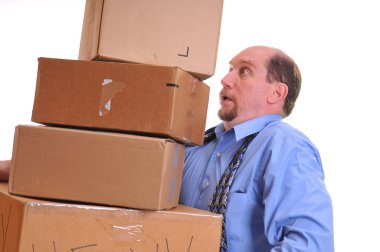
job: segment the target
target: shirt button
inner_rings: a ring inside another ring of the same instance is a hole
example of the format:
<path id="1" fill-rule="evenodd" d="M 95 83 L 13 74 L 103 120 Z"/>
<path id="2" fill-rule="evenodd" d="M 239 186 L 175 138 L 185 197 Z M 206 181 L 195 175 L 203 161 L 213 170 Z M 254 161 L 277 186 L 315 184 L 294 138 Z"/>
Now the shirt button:
<path id="1" fill-rule="evenodd" d="M 221 153 L 219 152 L 215 155 L 218 157 L 222 156 L 221 155 Z"/>
<path id="2" fill-rule="evenodd" d="M 202 186 L 204 189 L 208 187 L 209 185 L 209 181 L 206 179 L 205 178 L 202 184 Z"/>

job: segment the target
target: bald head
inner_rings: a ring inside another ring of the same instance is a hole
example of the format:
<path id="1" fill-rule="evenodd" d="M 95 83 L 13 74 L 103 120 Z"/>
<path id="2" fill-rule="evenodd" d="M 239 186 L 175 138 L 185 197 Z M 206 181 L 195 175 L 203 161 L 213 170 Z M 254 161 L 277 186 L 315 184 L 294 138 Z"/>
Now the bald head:
<path id="1" fill-rule="evenodd" d="M 294 106 L 300 90 L 301 84 L 301 76 L 297 66 L 292 59 L 279 49 L 265 46 L 254 46 L 245 49 L 231 59 L 229 71 L 221 81 L 223 87 L 220 93 L 220 102 L 221 106 L 218 112 L 219 118 L 223 120 L 225 129 L 229 129 L 240 123 L 262 115 L 271 114 L 280 114 L 284 117 L 288 116 L 291 112 Z"/>
<path id="2" fill-rule="evenodd" d="M 298 67 L 292 58 L 279 49 L 273 47 L 263 46 L 253 46 L 245 49 L 239 53 L 236 57 L 239 55 L 250 55 L 250 57 L 254 58 L 261 61 L 266 66 L 267 70 L 267 78 L 269 82 L 280 81 L 288 86 L 288 93 L 285 101 L 284 108 L 284 116 L 288 116 L 292 111 L 294 107 L 300 91 L 302 79 L 300 71 Z"/>

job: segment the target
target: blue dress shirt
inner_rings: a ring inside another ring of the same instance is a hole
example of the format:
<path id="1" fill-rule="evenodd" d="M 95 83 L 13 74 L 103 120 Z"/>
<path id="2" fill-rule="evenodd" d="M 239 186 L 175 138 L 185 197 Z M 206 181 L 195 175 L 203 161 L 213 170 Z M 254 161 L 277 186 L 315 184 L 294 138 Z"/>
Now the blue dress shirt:
<path id="1" fill-rule="evenodd" d="M 305 135 L 288 124 L 283 122 L 281 115 L 265 115 L 242 123 L 225 132 L 222 123 L 215 128 L 216 139 L 204 146 L 189 146 L 186 150 L 185 167 L 180 199 L 180 203 L 193 207 L 207 210 L 214 191 L 222 175 L 246 136 L 261 131 L 249 146 L 243 158 L 230 190 L 226 215 L 226 228 L 228 252 L 269 252 L 289 251 L 328 252 L 334 251 L 332 202 L 324 183 L 324 175 L 318 150 Z"/>

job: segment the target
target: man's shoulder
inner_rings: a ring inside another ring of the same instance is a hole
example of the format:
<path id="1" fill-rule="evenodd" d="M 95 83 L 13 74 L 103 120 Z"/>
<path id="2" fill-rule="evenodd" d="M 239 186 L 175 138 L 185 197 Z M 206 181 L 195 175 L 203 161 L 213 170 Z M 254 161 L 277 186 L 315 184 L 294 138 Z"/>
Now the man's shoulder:
<path id="1" fill-rule="evenodd" d="M 283 138 L 284 140 L 289 139 L 295 140 L 310 141 L 310 139 L 299 129 L 283 121 L 276 121 L 269 124 L 264 128 L 262 132 L 267 136 L 271 136 L 275 138 Z"/>

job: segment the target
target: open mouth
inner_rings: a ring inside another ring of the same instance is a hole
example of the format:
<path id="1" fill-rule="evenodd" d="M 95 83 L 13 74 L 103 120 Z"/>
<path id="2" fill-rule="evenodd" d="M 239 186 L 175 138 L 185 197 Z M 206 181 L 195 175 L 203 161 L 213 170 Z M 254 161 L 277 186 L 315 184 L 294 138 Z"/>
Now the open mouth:
<path id="1" fill-rule="evenodd" d="M 233 97 L 232 97 L 225 95 L 221 95 L 220 98 L 221 101 L 234 101 Z"/>
<path id="2" fill-rule="evenodd" d="M 221 104 L 222 103 L 227 103 L 231 102 L 235 103 L 236 99 L 234 95 L 227 92 L 227 90 L 221 90 L 219 94 Z"/>

